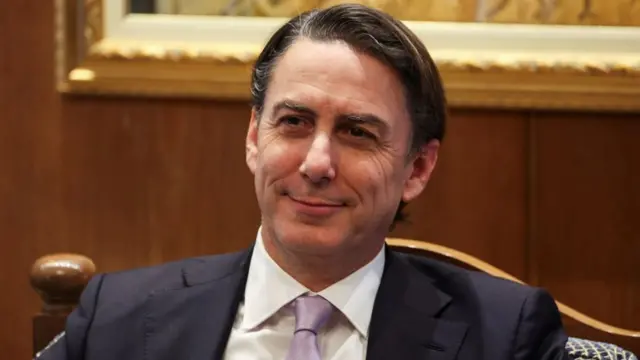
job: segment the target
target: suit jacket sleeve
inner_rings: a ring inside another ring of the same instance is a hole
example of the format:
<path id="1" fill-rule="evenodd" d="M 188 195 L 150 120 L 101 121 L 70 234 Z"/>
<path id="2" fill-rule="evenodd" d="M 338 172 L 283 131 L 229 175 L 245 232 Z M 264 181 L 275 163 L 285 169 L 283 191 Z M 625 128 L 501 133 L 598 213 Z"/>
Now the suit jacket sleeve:
<path id="1" fill-rule="evenodd" d="M 47 347 L 36 355 L 36 359 L 41 360 L 83 360 L 85 351 L 87 336 L 89 330 L 95 313 L 98 298 L 104 275 L 96 275 L 90 281 L 81 296 L 79 305 L 74 310 L 68 317 L 65 328 L 65 332 L 56 337 Z"/>
<path id="2" fill-rule="evenodd" d="M 515 339 L 514 354 L 514 359 L 523 360 L 568 360 L 570 359 L 565 347 L 567 339 L 562 323 L 560 314 L 556 305 L 552 297 L 545 291 L 537 288 L 533 293 L 526 298 L 522 307 L 519 324 Z"/>

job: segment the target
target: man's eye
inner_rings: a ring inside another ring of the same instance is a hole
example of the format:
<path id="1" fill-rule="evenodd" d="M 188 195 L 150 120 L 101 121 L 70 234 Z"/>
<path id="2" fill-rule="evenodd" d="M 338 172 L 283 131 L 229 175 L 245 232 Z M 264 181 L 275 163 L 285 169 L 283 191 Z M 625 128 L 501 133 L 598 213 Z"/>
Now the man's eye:
<path id="1" fill-rule="evenodd" d="M 303 126 L 305 121 L 302 119 L 298 117 L 292 116 L 289 116 L 281 118 L 280 123 L 289 126 L 296 127 Z"/>
<path id="2" fill-rule="evenodd" d="M 352 127 L 348 129 L 349 136 L 350 135 L 357 138 L 369 138 L 373 139 L 374 137 L 371 133 L 361 128 L 357 127 Z"/>

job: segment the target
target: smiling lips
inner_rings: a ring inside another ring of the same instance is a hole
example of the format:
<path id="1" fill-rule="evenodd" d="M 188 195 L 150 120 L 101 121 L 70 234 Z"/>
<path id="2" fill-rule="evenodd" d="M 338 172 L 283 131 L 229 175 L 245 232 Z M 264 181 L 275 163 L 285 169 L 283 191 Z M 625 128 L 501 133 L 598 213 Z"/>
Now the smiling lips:
<path id="1" fill-rule="evenodd" d="M 345 206 L 345 204 L 336 202 L 328 201 L 323 199 L 302 197 L 296 197 L 289 195 L 288 198 L 292 200 L 295 209 L 299 213 L 311 216 L 321 216 L 319 217 L 328 216 L 336 213 Z"/>

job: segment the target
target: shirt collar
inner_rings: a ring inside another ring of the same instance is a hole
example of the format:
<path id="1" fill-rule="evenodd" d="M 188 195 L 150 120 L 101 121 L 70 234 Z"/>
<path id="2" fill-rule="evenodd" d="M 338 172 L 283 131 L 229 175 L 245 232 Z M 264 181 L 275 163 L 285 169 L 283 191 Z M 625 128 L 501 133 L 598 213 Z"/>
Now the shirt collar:
<path id="1" fill-rule="evenodd" d="M 243 329 L 254 329 L 296 298 L 311 291 L 297 281 L 280 268 L 267 253 L 259 229 L 251 260 L 244 295 L 244 314 L 241 325 Z M 368 338 L 368 330 L 374 303 L 384 269 L 385 253 L 383 247 L 372 261 L 345 278 L 318 293 L 339 309 L 364 338 Z"/>
<path id="2" fill-rule="evenodd" d="M 259 229 L 256 242 L 250 262 L 244 296 L 244 315 L 242 321 L 241 328 L 248 330 L 256 327 L 261 324 L 286 305 L 298 297 L 309 291 L 279 267 L 266 251 L 261 235 L 261 229 Z"/>
<path id="3" fill-rule="evenodd" d="M 340 281 L 321 291 L 319 294 L 332 303 L 336 308 L 340 310 L 365 339 L 368 337 L 368 331 L 375 299 L 380 283 L 384 269 L 385 257 L 384 246 L 372 261 Z"/>

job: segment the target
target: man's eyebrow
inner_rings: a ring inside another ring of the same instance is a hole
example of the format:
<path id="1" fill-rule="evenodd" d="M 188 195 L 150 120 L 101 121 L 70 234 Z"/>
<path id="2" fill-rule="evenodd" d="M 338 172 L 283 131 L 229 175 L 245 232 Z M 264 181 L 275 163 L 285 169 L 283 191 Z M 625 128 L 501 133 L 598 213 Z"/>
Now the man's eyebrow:
<path id="1" fill-rule="evenodd" d="M 317 115 L 316 111 L 315 111 L 309 107 L 297 102 L 289 100 L 282 100 L 276 104 L 273 108 L 272 115 L 272 119 L 279 112 L 283 110 L 290 110 L 299 113 L 305 114 L 311 116 L 316 117 Z"/>

